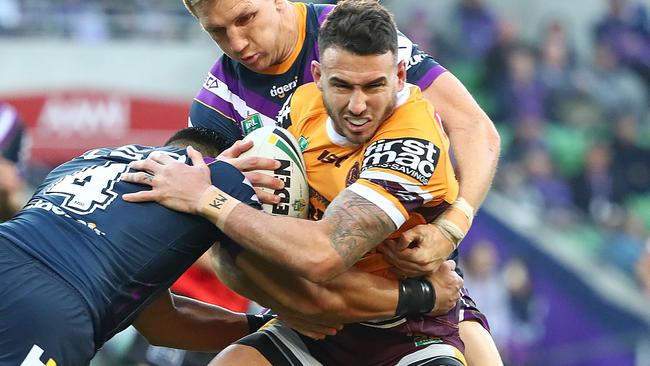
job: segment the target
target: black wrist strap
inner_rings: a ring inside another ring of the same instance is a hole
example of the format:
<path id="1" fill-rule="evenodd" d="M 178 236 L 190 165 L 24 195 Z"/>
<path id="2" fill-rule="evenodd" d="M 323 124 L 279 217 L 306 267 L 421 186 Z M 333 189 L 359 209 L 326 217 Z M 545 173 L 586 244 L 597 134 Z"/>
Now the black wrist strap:
<path id="1" fill-rule="evenodd" d="M 425 314 L 431 311 L 435 305 L 436 296 L 435 291 L 431 283 L 426 278 L 409 278 L 399 281 L 399 290 L 398 303 L 396 311 L 396 316 Z"/>
<path id="2" fill-rule="evenodd" d="M 257 315 L 251 314 L 246 314 L 246 316 L 248 323 L 249 330 L 249 334 L 255 333 L 257 331 L 269 321 L 275 318 L 275 316 L 266 314 L 262 315 L 262 314 Z"/>

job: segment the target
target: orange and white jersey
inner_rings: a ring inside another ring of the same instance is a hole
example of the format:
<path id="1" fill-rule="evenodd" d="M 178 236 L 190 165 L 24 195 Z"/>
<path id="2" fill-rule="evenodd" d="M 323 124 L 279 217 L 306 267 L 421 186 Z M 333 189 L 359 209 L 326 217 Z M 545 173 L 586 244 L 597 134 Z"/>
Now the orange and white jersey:
<path id="1" fill-rule="evenodd" d="M 363 144 L 354 144 L 336 132 L 323 104 L 321 94 L 313 82 L 297 89 L 290 101 L 290 112 L 283 124 L 298 140 L 302 148 L 310 191 L 310 219 L 319 220 L 330 202 L 346 188 L 370 201 L 383 210 L 393 221 L 398 229 L 395 234 L 421 223 L 430 222 L 457 198 L 458 186 L 448 152 L 450 143 L 431 105 L 424 99 L 419 87 L 407 84 L 398 95 L 396 109 L 380 126 L 371 140 Z M 371 272 L 383 271 L 389 266 L 377 255 L 370 253 L 360 262 L 361 267 Z"/>

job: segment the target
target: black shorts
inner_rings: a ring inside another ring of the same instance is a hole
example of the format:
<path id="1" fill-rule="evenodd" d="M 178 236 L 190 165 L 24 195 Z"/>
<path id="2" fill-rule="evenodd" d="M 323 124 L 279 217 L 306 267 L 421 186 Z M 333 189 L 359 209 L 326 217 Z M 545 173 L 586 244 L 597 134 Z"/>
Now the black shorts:
<path id="1" fill-rule="evenodd" d="M 68 366 L 88 365 L 95 352 L 93 323 L 86 304 L 72 287 L 43 265 L 7 240 L 0 236 L 0 366 L 29 365 L 64 365 Z"/>

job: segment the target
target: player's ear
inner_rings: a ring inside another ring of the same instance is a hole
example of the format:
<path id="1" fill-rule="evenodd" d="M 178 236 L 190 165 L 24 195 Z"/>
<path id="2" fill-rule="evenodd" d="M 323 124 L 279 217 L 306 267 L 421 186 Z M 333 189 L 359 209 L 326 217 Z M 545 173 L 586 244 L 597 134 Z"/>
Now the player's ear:
<path id="1" fill-rule="evenodd" d="M 277 11 L 280 11 L 285 10 L 286 5 L 287 5 L 285 0 L 273 0 L 274 5 Z"/>
<path id="2" fill-rule="evenodd" d="M 405 62 L 406 61 L 402 60 L 398 62 L 397 67 L 397 79 L 398 77 L 397 84 L 397 90 L 400 91 L 402 90 L 406 82 L 406 69 Z"/>
<path id="3" fill-rule="evenodd" d="M 321 83 L 321 75 L 322 77 L 321 71 L 321 67 L 320 63 L 314 60 L 311 63 L 311 71 L 313 79 L 316 84 L 318 88 L 322 90 Z"/>

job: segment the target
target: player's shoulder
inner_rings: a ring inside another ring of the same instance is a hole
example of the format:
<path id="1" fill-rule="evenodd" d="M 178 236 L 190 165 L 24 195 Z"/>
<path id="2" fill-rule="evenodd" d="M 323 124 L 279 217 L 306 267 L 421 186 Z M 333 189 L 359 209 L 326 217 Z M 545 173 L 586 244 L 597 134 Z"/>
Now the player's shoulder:
<path id="1" fill-rule="evenodd" d="M 321 92 L 313 81 L 299 86 L 293 94 L 292 99 L 292 106 L 299 104 L 306 110 L 324 109 L 324 107 L 321 96 Z"/>
<path id="2" fill-rule="evenodd" d="M 402 91 L 398 93 L 395 110 L 383 126 L 390 127 L 400 126 L 404 128 L 411 128 L 420 129 L 431 125 L 429 121 L 433 122 L 437 119 L 433 107 L 424 97 L 419 87 L 411 84 L 406 84 Z"/>
<path id="3" fill-rule="evenodd" d="M 398 95 L 397 106 L 391 115 L 379 128 L 369 143 L 385 140 L 390 140 L 401 141 L 404 139 L 415 139 L 422 142 L 432 143 L 438 146 L 447 146 L 448 141 L 440 120 L 436 114 L 432 105 L 424 98 L 422 93 L 418 87 L 408 84 Z"/>
<path id="4" fill-rule="evenodd" d="M 329 13 L 334 9 L 335 5 L 331 4 L 315 4 L 311 3 L 307 5 L 308 11 L 313 11 L 314 14 L 317 20 L 318 26 L 322 25 L 326 18 Z"/>
<path id="5" fill-rule="evenodd" d="M 304 84 L 297 88 L 291 97 L 290 104 L 290 111 L 291 125 L 295 126 L 306 122 L 320 115 L 323 115 L 327 113 L 323 102 L 321 92 L 314 82 L 310 83 Z"/>

